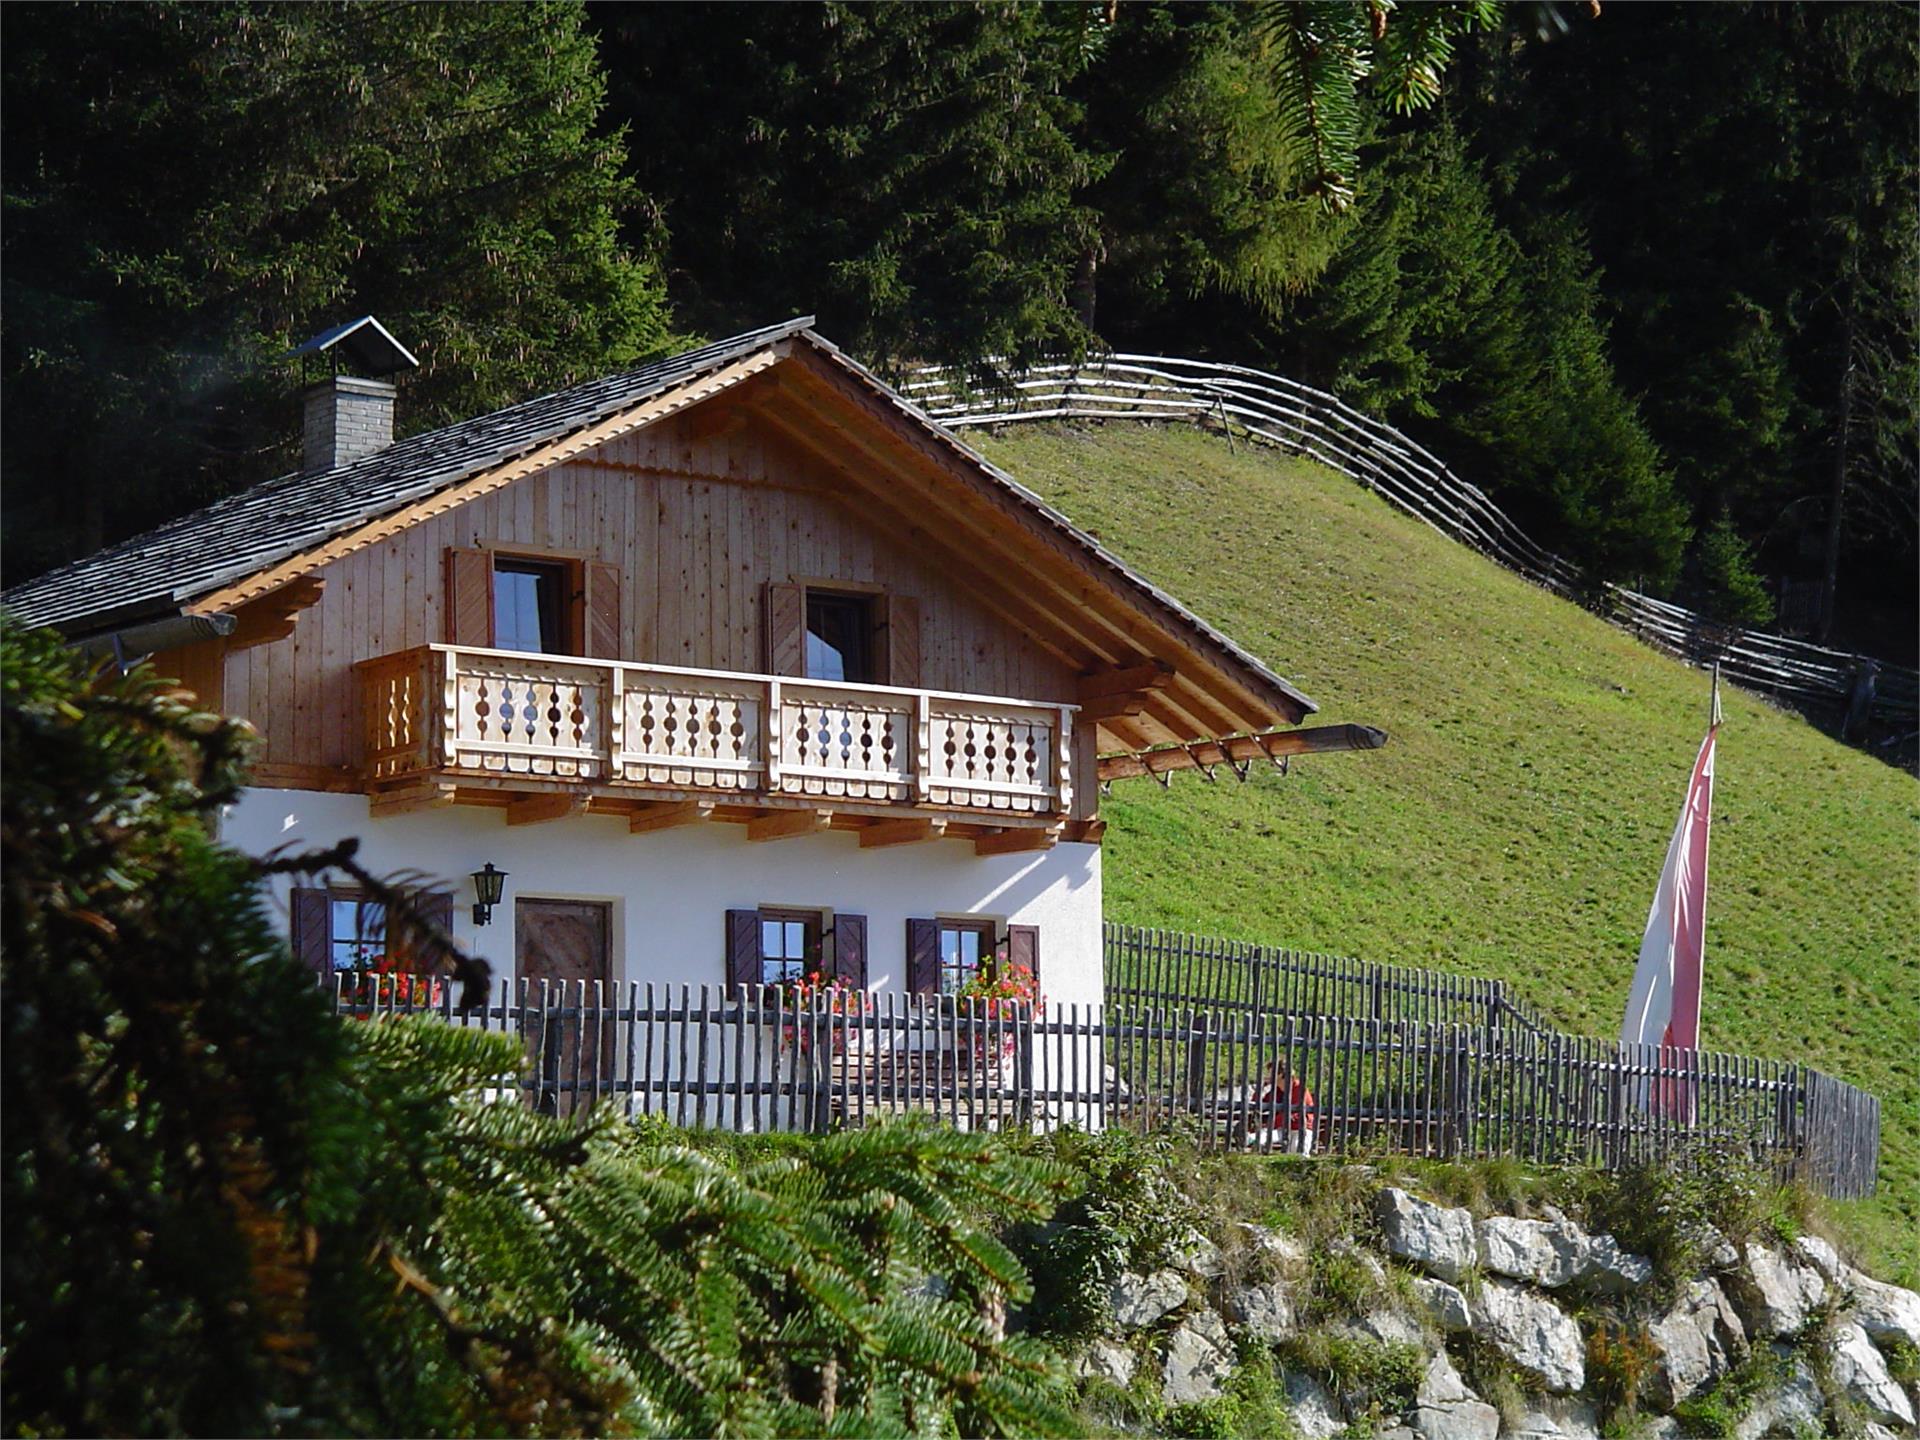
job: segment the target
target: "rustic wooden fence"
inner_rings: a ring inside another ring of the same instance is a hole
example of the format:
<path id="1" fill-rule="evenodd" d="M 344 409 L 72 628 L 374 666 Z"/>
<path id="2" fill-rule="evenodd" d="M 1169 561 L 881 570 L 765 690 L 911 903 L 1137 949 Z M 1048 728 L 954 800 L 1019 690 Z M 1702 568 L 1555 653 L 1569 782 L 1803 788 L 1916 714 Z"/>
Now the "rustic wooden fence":
<path id="1" fill-rule="evenodd" d="M 500 1076 L 496 1092 L 564 1117 L 611 1105 L 627 1116 L 658 1115 L 688 1127 L 811 1132 L 916 1111 L 968 1130 L 1181 1127 L 1206 1146 L 1259 1152 L 1400 1153 L 1449 1159 L 1503 1156 L 1616 1168 L 1638 1163 L 1712 1164 L 1734 1153 L 1838 1197 L 1872 1193 L 1880 1116 L 1876 1098 L 1794 1063 L 1616 1044 L 1517 1027 L 1316 1015 L 1285 1016 L 1223 1006 L 1023 1005 L 880 993 L 855 1002 L 828 993 L 799 1002 L 777 988 L 505 984 L 488 1002 L 460 1011 L 447 986 L 428 1004 L 423 984 L 405 1002 L 368 995 L 343 978 L 332 992 L 336 1013 L 365 1019 L 410 1012 L 517 1037 L 526 1060 Z"/>
<path id="2" fill-rule="evenodd" d="M 1460 1023 L 1495 1028 L 1506 1024 L 1543 1033 L 1552 1028 L 1533 1007 L 1511 993 L 1505 981 L 1410 967 L 1398 967 L 1219 938 L 1107 922 L 1104 927 L 1105 996 L 1109 1004 L 1192 1005 L 1257 1014 L 1334 1015 L 1422 1023 Z"/>
<path id="3" fill-rule="evenodd" d="M 1479 489 L 1463 480 L 1416 441 L 1333 396 L 1279 375 L 1250 368 L 1160 356 L 1116 354 L 1103 361 L 1036 366 L 993 390 L 975 391 L 959 368 L 925 367 L 902 387 L 934 418 L 951 429 L 1068 418 L 1189 421 L 1220 426 L 1314 459 L 1364 485 L 1437 530 L 1556 592 L 1590 601 L 1595 590 L 1575 565 L 1535 542 Z M 1920 672 L 1806 642 L 1721 623 L 1626 587 L 1608 583 L 1598 588 L 1600 609 L 1615 622 L 1691 664 L 1718 662 L 1729 679 L 1793 703 L 1843 711 L 1857 704 L 1884 725 L 1906 733 L 1920 720 Z"/>

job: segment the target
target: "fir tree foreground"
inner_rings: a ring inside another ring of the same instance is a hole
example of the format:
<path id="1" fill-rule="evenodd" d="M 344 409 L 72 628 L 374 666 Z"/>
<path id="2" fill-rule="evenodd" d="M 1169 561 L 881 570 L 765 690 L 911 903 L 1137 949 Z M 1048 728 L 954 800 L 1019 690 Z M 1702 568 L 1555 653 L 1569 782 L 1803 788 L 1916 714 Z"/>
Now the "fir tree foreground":
<path id="1" fill-rule="evenodd" d="M 912 1126 L 871 1129 L 726 1164 L 661 1130 L 637 1130 L 606 1112 L 584 1125 L 535 1116 L 510 1097 L 523 1055 L 514 1040 L 426 1020 L 336 1021 L 271 926 L 256 894 L 261 865 L 212 841 L 209 823 L 243 781 L 246 727 L 195 711 L 148 676 L 91 679 L 54 638 L 2 632 L 5 914 L 0 946 L 4 1034 L 4 1406 L 9 1434 L 622 1434 L 748 1436 L 1062 1432 L 1067 1426 L 1048 1349 L 1003 1331 L 1006 1308 L 1032 1293 L 1025 1272 L 979 1217 L 1042 1219 L 1061 1188 L 1061 1170 L 976 1137 Z"/>

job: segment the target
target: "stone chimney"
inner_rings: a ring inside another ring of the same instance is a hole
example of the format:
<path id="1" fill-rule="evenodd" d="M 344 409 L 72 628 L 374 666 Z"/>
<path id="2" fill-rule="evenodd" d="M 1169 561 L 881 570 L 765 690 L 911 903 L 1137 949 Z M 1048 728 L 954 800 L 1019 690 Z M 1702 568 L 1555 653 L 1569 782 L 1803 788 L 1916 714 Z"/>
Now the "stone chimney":
<path id="1" fill-rule="evenodd" d="M 391 444 L 394 437 L 394 410 L 397 387 L 391 382 L 336 375 L 309 387 L 305 392 L 303 469 L 320 472 L 342 466 Z"/>
<path id="2" fill-rule="evenodd" d="M 324 472 L 340 467 L 393 444 L 396 386 L 390 380 L 361 378 L 340 373 L 342 361 L 370 376 L 391 375 L 418 365 L 417 360 L 373 317 L 365 316 L 322 332 L 290 353 L 304 364 L 326 363 L 333 373 L 304 391 L 303 470 Z"/>

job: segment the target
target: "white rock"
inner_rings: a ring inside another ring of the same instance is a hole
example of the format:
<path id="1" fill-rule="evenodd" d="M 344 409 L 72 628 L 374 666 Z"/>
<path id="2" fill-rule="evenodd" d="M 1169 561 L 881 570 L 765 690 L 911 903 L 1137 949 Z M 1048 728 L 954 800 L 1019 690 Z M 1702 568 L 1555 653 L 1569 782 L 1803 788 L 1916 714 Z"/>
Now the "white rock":
<path id="1" fill-rule="evenodd" d="M 1597 1405 L 1579 1397 L 1560 1399 L 1545 1397 L 1529 1403 L 1516 1424 L 1502 1430 L 1503 1437 L 1514 1437 L 1518 1440 L 1598 1440 L 1599 1414 Z"/>
<path id="2" fill-rule="evenodd" d="M 1137 1357 L 1133 1351 L 1106 1339 L 1096 1339 L 1076 1361 L 1075 1372 L 1078 1377 L 1100 1379 L 1124 1389 L 1130 1384 L 1137 1367 Z"/>
<path id="3" fill-rule="evenodd" d="M 1469 1330 L 1472 1324 L 1472 1314 L 1470 1304 L 1465 1294 L 1459 1288 L 1444 1281 L 1427 1277 L 1416 1277 L 1413 1281 L 1413 1288 L 1436 1325 L 1444 1332 L 1457 1333 Z"/>
<path id="4" fill-rule="evenodd" d="M 1224 1262 L 1219 1249 L 1212 1241 L 1198 1231 L 1190 1231 L 1174 1249 L 1172 1260 L 1175 1266 L 1203 1279 L 1217 1278 L 1224 1272 Z"/>
<path id="5" fill-rule="evenodd" d="M 1645 1284 L 1654 1274 L 1649 1260 L 1626 1252 L 1610 1234 L 1590 1236 L 1563 1216 L 1547 1222 L 1500 1216 L 1481 1221 L 1477 1234 L 1481 1265 L 1486 1269 L 1547 1288 L 1558 1288 L 1575 1281 L 1585 1281 L 1605 1290 L 1623 1292 Z"/>
<path id="6" fill-rule="evenodd" d="M 1356 1320 L 1335 1327 L 1339 1332 L 1380 1344 L 1412 1345 L 1424 1351 L 1426 1347 L 1425 1335 L 1415 1321 L 1395 1311 L 1382 1309 L 1370 1312 Z"/>
<path id="7" fill-rule="evenodd" d="M 1476 1298 L 1473 1333 L 1491 1344 L 1516 1365 L 1539 1377 L 1550 1391 L 1569 1392 L 1580 1389 L 1584 1382 L 1584 1346 L 1579 1326 L 1550 1302 L 1505 1281 L 1488 1280 Z"/>
<path id="8" fill-rule="evenodd" d="M 1222 1383 L 1230 1376 L 1234 1359 L 1225 1329 L 1219 1317 L 1210 1311 L 1202 1311 L 1182 1322 L 1169 1337 L 1162 1368 L 1164 1398 L 1171 1404 L 1191 1403 L 1213 1398 L 1222 1393 Z"/>
<path id="9" fill-rule="evenodd" d="M 1385 1286 L 1387 1279 L 1387 1272 L 1380 1260 L 1366 1249 L 1347 1239 L 1337 1239 L 1328 1243 L 1327 1250 L 1330 1254 L 1352 1258 L 1358 1262 L 1367 1273 L 1374 1285 Z"/>
<path id="10" fill-rule="evenodd" d="M 1281 1340 L 1292 1334 L 1297 1324 L 1295 1309 L 1290 1294 L 1284 1286 L 1272 1284 L 1257 1284 L 1234 1290 L 1228 1294 L 1226 1302 L 1229 1316 L 1250 1334 L 1262 1340 Z"/>
<path id="11" fill-rule="evenodd" d="M 1467 1386 L 1446 1352 L 1442 1351 L 1431 1357 L 1416 1394 L 1416 1405 L 1424 1407 L 1439 1407 L 1477 1398 Z"/>
<path id="12" fill-rule="evenodd" d="M 1754 1242 L 1746 1246 L 1746 1266 L 1731 1279 L 1733 1297 L 1748 1330 L 1756 1337 L 1793 1335 L 1804 1328 L 1812 1314 L 1825 1298 L 1827 1285 L 1813 1266 L 1797 1262 L 1793 1257 Z"/>
<path id="13" fill-rule="evenodd" d="M 1387 1187 L 1375 1194 L 1375 1212 L 1390 1254 L 1418 1265 L 1444 1280 L 1457 1281 L 1479 1258 L 1471 1213 L 1463 1208 L 1448 1208 L 1431 1204 L 1395 1187 Z"/>
<path id="14" fill-rule="evenodd" d="M 1653 1265 L 1647 1258 L 1625 1251 L 1611 1234 L 1599 1234 L 1589 1237 L 1581 1258 L 1579 1278 L 1603 1290 L 1620 1293 L 1640 1288 L 1653 1278 Z"/>
<path id="15" fill-rule="evenodd" d="M 1147 1276 L 1128 1273 L 1120 1275 L 1111 1288 L 1111 1304 L 1116 1324 L 1123 1330 L 1145 1328 L 1185 1303 L 1188 1293 L 1185 1278 L 1176 1270 L 1164 1269 Z"/>
<path id="16" fill-rule="evenodd" d="M 1487 1270 L 1547 1288 L 1563 1286 L 1579 1274 L 1586 1241 L 1584 1233 L 1565 1220 L 1557 1223 L 1496 1215 L 1480 1222 L 1477 1233 L 1479 1262 Z"/>
<path id="17" fill-rule="evenodd" d="M 1780 1390 L 1762 1400 L 1735 1426 L 1734 1440 L 1759 1440 L 1763 1435 L 1781 1434 L 1824 1433 L 1826 1403 L 1814 1374 L 1801 1357 L 1784 1347 L 1776 1346 L 1775 1350 L 1790 1366 L 1788 1378 Z"/>
<path id="18" fill-rule="evenodd" d="M 1275 1264 L 1280 1268 L 1293 1269 L 1304 1267 L 1308 1257 L 1307 1248 L 1303 1242 L 1266 1226 L 1242 1221 L 1238 1227 L 1247 1237 L 1250 1248 L 1257 1257 Z"/>
<path id="19" fill-rule="evenodd" d="M 1832 1371 L 1834 1382 L 1874 1420 L 1911 1429 L 1915 1423 L 1915 1411 L 1912 1401 L 1890 1375 L 1884 1358 L 1858 1323 L 1845 1323 L 1836 1328 L 1832 1346 Z"/>
<path id="20" fill-rule="evenodd" d="M 1652 1379 L 1653 1400 L 1663 1409 L 1670 1409 L 1706 1385 L 1720 1379 L 1746 1357 L 1748 1346 L 1739 1319 L 1717 1283 L 1709 1279 L 1692 1282 L 1677 1304 L 1649 1327 L 1649 1334 L 1661 1359 Z"/>
<path id="21" fill-rule="evenodd" d="M 1793 1247 L 1801 1257 L 1812 1263 L 1827 1282 L 1838 1282 L 1844 1279 L 1845 1267 L 1834 1247 L 1825 1239 L 1815 1236 L 1802 1236 L 1793 1241 Z"/>
<path id="22" fill-rule="evenodd" d="M 1291 1417 L 1305 1440 L 1328 1440 L 1346 1429 L 1347 1423 L 1334 1397 L 1319 1383 L 1306 1375 L 1291 1373 L 1286 1377 L 1285 1385 Z"/>
<path id="23" fill-rule="evenodd" d="M 1414 1410 L 1412 1430 L 1424 1440 L 1496 1440 L 1500 1429 L 1500 1413 L 1496 1408 L 1477 1399 L 1470 1399 L 1456 1404 L 1438 1408 L 1422 1407 Z"/>
<path id="24" fill-rule="evenodd" d="M 1920 1294 L 1876 1280 L 1849 1266 L 1845 1273 L 1845 1283 L 1850 1293 L 1850 1307 L 1854 1319 L 1876 1340 L 1897 1340 L 1920 1349 Z"/>

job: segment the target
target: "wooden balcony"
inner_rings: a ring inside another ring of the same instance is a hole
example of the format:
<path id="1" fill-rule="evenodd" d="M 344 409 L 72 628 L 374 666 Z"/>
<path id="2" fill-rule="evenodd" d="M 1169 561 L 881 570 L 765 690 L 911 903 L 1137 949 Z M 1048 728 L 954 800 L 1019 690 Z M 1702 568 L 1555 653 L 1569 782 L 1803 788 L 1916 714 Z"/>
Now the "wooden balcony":
<path id="1" fill-rule="evenodd" d="M 1073 705 L 431 644 L 357 664 L 363 722 L 363 776 L 377 798 L 453 787 L 597 797 L 601 809 L 702 796 L 727 810 L 716 819 L 753 819 L 755 807 L 880 816 L 909 811 L 946 812 L 978 840 L 986 827 L 1047 825 L 1070 812 Z"/>

